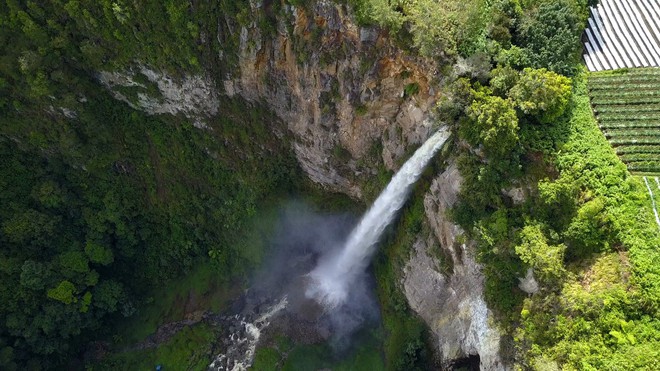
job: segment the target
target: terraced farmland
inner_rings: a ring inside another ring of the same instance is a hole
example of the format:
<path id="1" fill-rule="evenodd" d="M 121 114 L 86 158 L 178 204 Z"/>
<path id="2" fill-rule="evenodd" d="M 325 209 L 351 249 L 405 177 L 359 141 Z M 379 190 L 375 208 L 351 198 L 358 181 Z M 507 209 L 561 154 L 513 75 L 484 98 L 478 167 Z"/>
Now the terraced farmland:
<path id="1" fill-rule="evenodd" d="M 638 68 L 634 69 L 591 73 L 589 79 L 589 87 L 592 105 L 602 131 L 630 171 L 637 174 L 660 174 L 660 68 Z"/>
<path id="2" fill-rule="evenodd" d="M 584 59 L 589 71 L 611 70 L 621 68 L 660 66 L 660 2 L 656 0 L 601 0 L 596 7 L 591 7 L 591 16 L 588 21 L 588 27 L 585 31 L 584 38 Z"/>

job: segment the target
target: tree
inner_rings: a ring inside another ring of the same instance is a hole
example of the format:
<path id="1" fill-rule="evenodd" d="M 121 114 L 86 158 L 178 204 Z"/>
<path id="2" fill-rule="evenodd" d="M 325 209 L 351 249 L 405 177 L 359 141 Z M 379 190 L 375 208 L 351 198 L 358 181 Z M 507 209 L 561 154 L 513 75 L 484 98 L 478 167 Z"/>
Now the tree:
<path id="1" fill-rule="evenodd" d="M 108 265 L 114 261 L 114 256 L 111 249 L 104 246 L 96 242 L 88 241 L 85 247 L 85 252 L 89 258 L 91 262 L 103 265 Z"/>
<path id="2" fill-rule="evenodd" d="M 548 284 L 556 281 L 564 275 L 563 259 L 566 246 L 562 244 L 558 245 L 549 245 L 540 225 L 534 224 L 525 226 L 519 234 L 521 243 L 515 246 L 516 253 L 522 261 L 531 267 L 541 282 Z"/>
<path id="3" fill-rule="evenodd" d="M 392 2 L 388 0 L 368 0 L 359 2 L 358 16 L 363 20 L 374 22 L 380 25 L 391 29 L 396 33 L 401 27 L 405 19 L 403 14 L 395 9 L 400 3 L 397 1 Z"/>
<path id="4" fill-rule="evenodd" d="M 508 93 L 518 82 L 520 78 L 520 73 L 516 70 L 509 66 L 497 65 L 499 66 L 490 71 L 490 86 L 495 94 L 502 97 L 506 97 Z"/>
<path id="5" fill-rule="evenodd" d="M 23 264 L 21 269 L 20 280 L 21 285 L 28 288 L 32 290 L 42 290 L 45 286 L 47 282 L 48 275 L 48 271 L 46 265 L 42 263 L 31 260 L 26 260 Z"/>
<path id="6" fill-rule="evenodd" d="M 607 242 L 609 239 L 607 235 L 611 228 L 608 222 L 607 213 L 605 209 L 605 201 L 604 197 L 597 197 L 585 203 L 578 209 L 577 214 L 571 222 L 566 231 L 565 236 L 568 241 L 570 248 L 568 252 L 572 257 L 579 257 L 600 251 L 607 247 Z"/>
<path id="7" fill-rule="evenodd" d="M 74 284 L 66 280 L 63 280 L 54 288 L 48 290 L 47 295 L 50 298 L 61 302 L 65 304 L 70 304 L 77 300 L 74 296 L 76 290 Z"/>
<path id="8" fill-rule="evenodd" d="M 468 139 L 472 145 L 482 145 L 487 154 L 499 157 L 503 157 L 517 144 L 518 138 L 518 119 L 513 104 L 511 100 L 491 95 L 487 89 L 475 93 L 475 99 L 468 109 L 468 115 L 472 122 L 466 128 L 464 137 Z"/>
<path id="9" fill-rule="evenodd" d="M 585 7 L 579 6 L 575 0 L 542 0 L 538 6 L 534 8 L 523 17 L 518 28 L 518 40 L 517 44 L 523 48 L 527 65 L 536 68 L 547 68 L 555 72 L 571 76 L 574 72 L 575 61 L 579 60 L 579 53 L 581 45 L 580 39 L 586 20 Z"/>
<path id="10" fill-rule="evenodd" d="M 511 89 L 508 94 L 518 108 L 525 114 L 535 116 L 543 123 L 549 123 L 556 119 L 562 115 L 566 107 L 571 95 L 571 80 L 566 77 L 545 69 L 536 69 L 526 68 L 522 73 L 517 83 Z"/>
<path id="11" fill-rule="evenodd" d="M 406 16 L 406 20 L 410 22 L 413 39 L 415 45 L 423 55 L 430 56 L 453 56 L 458 53 L 464 56 L 469 56 L 478 50 L 477 45 L 482 40 L 482 34 L 485 27 L 485 19 L 482 15 L 482 10 L 484 6 L 480 0 L 461 1 L 453 0 L 446 1 L 426 0 L 411 0 L 405 2 L 404 8 Z"/>

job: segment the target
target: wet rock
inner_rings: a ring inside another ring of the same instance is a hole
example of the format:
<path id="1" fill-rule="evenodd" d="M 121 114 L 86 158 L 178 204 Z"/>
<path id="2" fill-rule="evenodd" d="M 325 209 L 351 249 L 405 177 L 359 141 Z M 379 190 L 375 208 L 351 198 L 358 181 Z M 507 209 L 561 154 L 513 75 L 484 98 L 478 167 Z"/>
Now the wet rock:
<path id="1" fill-rule="evenodd" d="M 402 282 L 405 294 L 411 307 L 428 324 L 435 336 L 441 361 L 444 367 L 451 367 L 455 363 L 465 359 L 477 359 L 482 370 L 497 370 L 509 368 L 500 357 L 499 351 L 501 334 L 492 325 L 492 315 L 484 300 L 484 276 L 475 256 L 474 245 L 458 242 L 462 231 L 448 219 L 447 212 L 456 202 L 462 180 L 455 164 L 451 164 L 448 168 L 434 180 L 424 202 L 427 219 L 436 238 L 418 239 L 413 246 L 414 252 L 405 267 Z M 442 275 L 441 263 L 431 251 L 438 242 L 442 251 L 442 256 L 450 260 L 452 271 Z"/>

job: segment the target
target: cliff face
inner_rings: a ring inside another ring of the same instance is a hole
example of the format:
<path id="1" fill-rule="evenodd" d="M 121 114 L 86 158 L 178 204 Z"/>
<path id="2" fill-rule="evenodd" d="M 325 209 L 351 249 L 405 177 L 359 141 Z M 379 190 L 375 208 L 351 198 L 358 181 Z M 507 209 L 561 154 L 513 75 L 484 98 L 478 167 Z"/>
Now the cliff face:
<path id="1" fill-rule="evenodd" d="M 358 178 L 375 173 L 375 162 L 362 161 L 370 153 L 376 152 L 388 169 L 395 169 L 408 147 L 419 145 L 431 131 L 430 109 L 438 94 L 432 86 L 435 72 L 428 63 L 409 56 L 394 46 L 384 33 L 376 29 L 357 27 L 347 7 L 320 0 L 309 9 L 285 7 L 285 17 L 279 20 L 274 35 L 266 36 L 256 22 L 236 28 L 234 32 L 240 33 L 239 56 L 239 70 L 227 76 L 221 85 L 228 96 L 239 95 L 249 101 L 263 101 L 284 121 L 295 139 L 294 151 L 302 167 L 312 180 L 329 189 L 346 193 L 356 198 L 363 197 Z M 336 156 L 346 151 L 351 156 Z"/>
<path id="2" fill-rule="evenodd" d="M 327 189 L 344 193 L 359 199 L 364 197 L 363 183 L 370 181 L 380 168 L 396 171 L 409 154 L 428 137 L 434 128 L 432 109 L 440 96 L 439 79 L 433 63 L 410 55 L 394 45 L 383 30 L 357 26 L 350 8 L 327 1 L 318 1 L 306 8 L 286 6 L 274 32 L 265 32 L 255 20 L 241 25 L 231 18 L 220 19 L 217 39 L 238 38 L 238 66 L 232 66 L 216 81 L 208 75 L 174 78 L 145 66 L 137 66 L 131 71 L 100 73 L 99 79 L 119 99 L 152 114 L 182 114 L 194 120 L 196 127 L 205 128 L 204 122 L 219 111 L 219 96 L 240 97 L 248 101 L 264 104 L 285 123 L 298 161 L 310 179 Z M 461 230 L 447 219 L 446 213 L 456 201 L 461 179 L 455 166 L 451 165 L 435 179 L 424 200 L 426 215 L 434 235 L 420 237 L 413 246 L 401 280 L 402 287 L 411 306 L 429 326 L 435 335 L 443 364 L 450 365 L 453 360 L 479 354 L 482 369 L 504 369 L 499 356 L 499 334 L 489 324 L 490 313 L 483 299 L 483 276 L 475 260 L 473 246 L 456 242 Z M 442 273 L 430 249 L 438 244 L 452 260 L 453 271 Z M 138 86 L 143 91 L 130 98 L 122 89 Z M 229 50 L 218 55 L 218 63 L 230 63 Z M 262 4 L 252 2 L 252 13 L 258 12 Z"/>
<path id="3" fill-rule="evenodd" d="M 405 268 L 402 282 L 406 296 L 410 305 L 424 320 L 430 327 L 435 336 L 443 365 L 449 366 L 458 360 L 478 356 L 481 369 L 488 370 L 506 369 L 499 354 L 500 342 L 500 334 L 490 323 L 492 315 L 484 300 L 484 279 L 480 266 L 476 261 L 474 248 L 471 244 L 458 241 L 462 230 L 447 219 L 447 212 L 456 202 L 462 179 L 455 164 L 451 164 L 447 169 L 434 180 L 424 199 L 425 214 L 435 236 L 425 239 L 419 238 L 413 246 L 413 253 Z M 450 260 L 451 272 L 440 273 L 440 263 L 433 255 L 431 250 L 438 242 L 444 256 Z"/>

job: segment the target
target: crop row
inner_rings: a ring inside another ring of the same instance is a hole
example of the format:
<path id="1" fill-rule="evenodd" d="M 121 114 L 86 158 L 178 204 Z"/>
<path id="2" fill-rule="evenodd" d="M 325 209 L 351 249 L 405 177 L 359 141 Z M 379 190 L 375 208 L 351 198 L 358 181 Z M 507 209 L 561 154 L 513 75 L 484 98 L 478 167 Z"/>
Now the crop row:
<path id="1" fill-rule="evenodd" d="M 641 79 L 637 81 L 627 82 L 605 82 L 598 84 L 589 83 L 588 85 L 589 89 L 593 91 L 608 90 L 620 89 L 627 90 L 656 90 L 660 88 L 660 80 L 653 82 L 646 79 Z"/>
<path id="2" fill-rule="evenodd" d="M 611 144 L 616 146 L 621 145 L 649 144 L 656 145 L 660 145 L 660 136 L 622 136 L 618 137 L 611 137 L 609 140 Z"/>
<path id="3" fill-rule="evenodd" d="M 596 114 L 598 121 L 601 125 L 605 125 L 609 123 L 623 123 L 630 122 L 635 123 L 660 121 L 660 112 L 642 112 L 638 114 L 632 113 L 623 113 L 609 112 L 603 113 L 597 112 Z"/>
<path id="4" fill-rule="evenodd" d="M 651 128 L 651 129 L 622 128 L 621 128 L 617 128 L 611 129 L 604 130 L 604 134 L 609 138 L 632 137 L 640 137 L 638 136 L 647 137 L 657 137 L 658 142 L 660 142 L 660 130 Z"/>
<path id="5" fill-rule="evenodd" d="M 620 155 L 621 160 L 626 163 L 632 162 L 647 161 L 656 161 L 660 160 L 660 155 L 659 157 L 657 153 L 631 153 L 627 154 L 624 154 Z"/>
<path id="6" fill-rule="evenodd" d="M 601 81 L 606 80 L 611 81 L 615 81 L 638 77 L 647 77 L 651 78 L 656 77 L 660 77 L 660 68 L 651 67 L 649 68 L 633 68 L 626 70 L 620 70 L 616 72 L 594 72 L 589 75 L 590 81 Z"/>
<path id="7" fill-rule="evenodd" d="M 643 113 L 651 116 L 660 111 L 660 104 L 649 104 L 645 105 L 595 105 L 594 110 L 600 114 L 615 114 L 619 115 Z"/>
<path id="8" fill-rule="evenodd" d="M 623 145 L 615 148 L 616 153 L 620 155 L 626 154 L 641 153 L 646 153 L 660 155 L 660 145 Z"/>
<path id="9" fill-rule="evenodd" d="M 660 86 L 654 90 L 624 90 L 620 89 L 614 90 L 592 90 L 590 93 L 591 96 L 597 98 L 611 97 L 614 98 L 623 98 L 632 97 L 637 98 L 656 97 L 660 97 Z"/>
<path id="10" fill-rule="evenodd" d="M 604 86 L 616 84 L 635 84 L 639 83 L 648 84 L 656 84 L 660 83 L 660 75 L 627 74 L 622 76 L 598 77 L 596 73 L 592 73 L 588 76 L 588 80 L 587 82 L 589 87 L 596 86 Z"/>
<path id="11" fill-rule="evenodd" d="M 654 83 L 660 82 L 660 74 L 631 73 L 624 74 L 620 75 L 600 76 L 600 74 L 591 72 L 588 76 L 588 85 L 599 85 L 617 83 L 627 83 L 633 81 L 641 81 L 645 83 Z M 657 68 L 653 70 L 660 70 L 660 68 Z"/>
<path id="12" fill-rule="evenodd" d="M 604 80 L 594 81 L 590 77 L 587 85 L 589 89 L 603 89 L 620 86 L 648 85 L 651 86 L 660 84 L 660 78 L 635 77 L 631 78 L 616 80 Z"/>
<path id="13" fill-rule="evenodd" d="M 660 121 L 656 120 L 630 120 L 628 121 L 608 121 L 600 122 L 599 126 L 603 129 L 623 129 L 646 128 L 656 128 L 660 131 Z"/>
<path id="14" fill-rule="evenodd" d="M 626 164 L 630 172 L 639 172 L 658 173 L 660 170 L 660 161 L 640 161 L 638 162 L 631 162 Z"/>
<path id="15" fill-rule="evenodd" d="M 592 97 L 592 104 L 598 105 L 603 104 L 639 104 L 660 103 L 660 96 L 639 96 L 635 97 L 622 97 L 618 98 L 612 97 Z"/>

